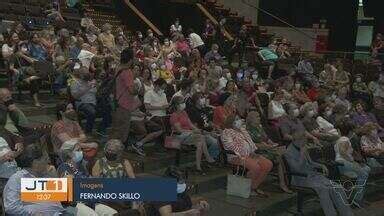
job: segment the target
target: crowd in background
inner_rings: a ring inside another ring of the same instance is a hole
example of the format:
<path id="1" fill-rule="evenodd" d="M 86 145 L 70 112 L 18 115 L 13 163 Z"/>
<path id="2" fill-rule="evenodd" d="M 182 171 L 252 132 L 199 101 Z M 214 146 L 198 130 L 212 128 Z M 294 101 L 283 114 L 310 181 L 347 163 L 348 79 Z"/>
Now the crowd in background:
<path id="1" fill-rule="evenodd" d="M 90 19 L 84 18 L 81 22 L 82 28 L 74 31 L 49 27 L 43 30 L 31 32 L 18 23 L 1 35 L 2 57 L 9 77 L 9 87 L 0 89 L 0 149 L 0 177 L 4 178 L 4 208 L 8 215 L 26 215 L 38 212 L 48 215 L 71 210 L 72 203 L 52 203 L 38 204 L 22 202 L 20 198 L 20 177 L 72 176 L 83 178 L 92 177 L 135 178 L 135 173 L 130 161 L 123 157 L 125 149 L 133 149 L 139 158 L 147 156 L 144 147 L 151 142 L 159 151 L 167 152 L 166 148 L 192 148 L 189 154 L 195 154 L 195 165 L 193 172 L 203 176 L 209 173 L 211 167 L 218 166 L 223 152 L 229 164 L 246 167 L 248 177 L 252 179 L 252 195 L 266 198 L 270 195 L 259 188 L 275 166 L 279 179 L 280 188 L 287 193 L 292 193 L 285 180 L 283 156 L 291 171 L 306 175 L 293 178 L 290 184 L 313 188 L 318 194 L 325 215 L 352 215 L 351 208 L 342 204 L 342 197 L 337 193 L 346 194 L 333 188 L 327 176 L 329 168 L 315 160 L 317 155 L 309 154 L 311 149 L 329 150 L 336 154 L 330 159 L 344 165 L 339 168 L 340 173 L 365 184 L 371 171 L 382 167 L 380 158 L 384 156 L 383 132 L 384 120 L 384 76 L 377 71 L 373 80 L 368 80 L 365 74 L 352 74 L 344 69 L 342 60 L 329 60 L 322 71 L 315 71 L 309 56 L 304 55 L 292 70 L 285 70 L 278 67 L 278 62 L 291 57 L 287 40 L 273 40 L 268 47 L 258 47 L 246 26 L 242 26 L 229 48 L 223 49 L 225 34 L 208 20 L 202 32 L 186 28 L 178 19 L 170 26 L 168 38 L 158 38 L 151 29 L 128 36 L 121 28 L 114 28 L 106 22 L 100 30 Z M 35 107 L 44 107 L 39 98 L 39 91 L 48 79 L 54 94 L 65 100 L 57 106 L 58 119 L 50 128 L 33 125 L 13 101 L 11 92 L 23 86 L 28 87 Z M 151 203 L 152 215 L 169 215 L 173 212 L 184 212 L 186 216 L 192 211 L 205 212 L 209 206 L 204 200 L 193 202 L 186 192 L 185 178 L 177 167 L 172 167 L 164 175 L 168 177 L 177 178 L 178 201 L 173 203 Z M 141 208 L 143 203 L 104 204 L 121 212 Z M 7 115 L 11 118 L 20 135 L 16 135 L 6 130 Z M 363 192 L 352 204 L 360 208 L 365 206 Z M 50 147 L 38 145 L 44 137 Z M 101 208 L 99 204 L 87 204 L 91 209 Z M 373 51 L 374 57 L 381 48 L 381 42 Z M 247 51 L 254 53 L 249 60 L 245 58 Z M 100 139 L 108 140 L 104 145 Z"/>

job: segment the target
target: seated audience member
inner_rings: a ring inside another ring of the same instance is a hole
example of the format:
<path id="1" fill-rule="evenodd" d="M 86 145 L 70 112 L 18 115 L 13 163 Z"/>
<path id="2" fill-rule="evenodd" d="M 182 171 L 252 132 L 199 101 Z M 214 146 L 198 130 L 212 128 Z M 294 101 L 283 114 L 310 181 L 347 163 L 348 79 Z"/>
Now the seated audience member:
<path id="1" fill-rule="evenodd" d="M 368 178 L 371 169 L 365 164 L 359 163 L 354 160 L 353 154 L 353 149 L 350 141 L 348 137 L 340 137 L 336 142 L 334 148 L 336 156 L 335 161 L 343 165 L 338 167 L 341 174 L 346 176 L 350 178 L 357 178 L 356 185 L 363 185 L 363 190 L 358 192 L 353 200 L 353 204 L 359 207 L 363 206 L 363 200 L 365 189 L 366 182 Z"/>
<path id="2" fill-rule="evenodd" d="M 183 97 L 184 100 L 187 101 L 191 98 L 191 91 L 193 82 L 192 80 L 184 79 L 183 79 L 180 84 L 179 88 L 181 89 L 175 93 L 172 97 L 171 102 L 172 102 L 175 97 Z"/>
<path id="3" fill-rule="evenodd" d="M 282 119 L 280 123 L 280 127 L 282 135 L 283 140 L 288 143 L 292 142 L 294 134 L 300 131 L 305 135 L 305 138 L 308 138 L 312 140 L 314 144 L 319 145 L 320 143 L 319 139 L 310 133 L 306 130 L 304 125 L 300 119 L 298 118 L 300 114 L 300 112 L 296 105 L 291 103 L 289 103 L 284 105 L 284 108 L 287 114 L 287 116 Z"/>
<path id="4" fill-rule="evenodd" d="M 374 97 L 373 100 L 373 106 L 372 113 L 375 117 L 377 119 L 377 123 L 381 126 L 379 127 L 384 127 L 384 98 L 378 97 Z"/>
<path id="5" fill-rule="evenodd" d="M 104 152 L 104 156 L 96 162 L 92 170 L 92 176 L 96 177 L 111 178 L 135 178 L 134 170 L 132 166 L 128 160 L 122 158 L 123 154 L 124 146 L 121 141 L 113 139 L 107 142 L 105 146 Z"/>
<path id="6" fill-rule="evenodd" d="M 150 114 L 150 119 L 158 124 L 162 126 L 163 131 L 166 131 L 166 126 L 167 110 L 169 107 L 169 105 L 165 92 L 164 92 L 167 86 L 167 83 L 162 79 L 157 79 L 153 84 L 154 88 L 150 90 L 145 93 L 144 98 L 144 103 L 146 111 Z"/>
<path id="7" fill-rule="evenodd" d="M 18 166 L 15 160 L 22 152 L 24 148 L 19 148 L 19 150 L 13 151 L 10 147 L 6 140 L 2 137 L 0 135 L 0 178 L 8 178 L 12 175 L 18 170 Z M 3 186 L 1 181 L 0 184 L 0 188 L 3 189 Z"/>
<path id="8" fill-rule="evenodd" d="M 19 165 L 21 169 L 11 176 L 4 189 L 3 195 L 4 201 L 4 210 L 7 215 L 58 215 L 65 212 L 65 210 L 59 202 L 38 202 L 34 203 L 26 202 L 21 201 L 21 178 L 44 178 L 55 177 L 51 175 L 50 176 L 51 170 L 55 168 L 48 166 L 48 158 L 45 157 L 41 149 L 37 145 L 32 144 L 27 146 L 24 151 L 19 158 Z"/>
<path id="9" fill-rule="evenodd" d="M 152 203 L 149 213 L 149 215 L 154 216 L 161 216 L 178 215 L 182 216 L 193 215 L 205 215 L 209 209 L 209 205 L 206 200 L 198 199 L 194 199 L 188 194 L 186 181 L 185 180 L 185 175 L 176 167 L 172 166 L 167 168 L 163 176 L 165 178 L 172 178 L 177 180 L 177 198 L 175 202 L 158 202 Z"/>
<path id="10" fill-rule="evenodd" d="M 161 128 L 161 126 L 153 121 L 147 119 L 146 114 L 140 111 L 141 110 L 137 110 L 133 112 L 132 113 L 131 120 L 130 133 L 133 134 L 138 142 L 134 143 L 132 146 L 136 153 L 142 156 L 145 156 L 144 148 L 144 144 L 156 139 L 157 138 L 161 136 L 164 132 Z"/>
<path id="11" fill-rule="evenodd" d="M 90 134 L 92 132 L 95 121 L 96 115 L 96 94 L 97 90 L 96 85 L 96 81 L 91 79 L 90 74 L 84 70 L 80 70 L 78 76 L 76 76 L 74 82 L 70 86 L 71 95 L 74 96 L 76 109 L 80 114 L 84 114 L 86 119 L 85 132 Z"/>
<path id="12" fill-rule="evenodd" d="M 314 70 L 311 62 L 308 58 L 308 56 L 304 56 L 302 60 L 300 62 L 299 60 L 298 66 L 297 68 L 299 77 L 303 80 L 304 84 L 310 84 L 317 80 L 317 78 L 314 74 Z"/>
<path id="13" fill-rule="evenodd" d="M 337 69 L 332 65 L 328 63 L 324 65 L 324 69 L 319 75 L 319 80 L 320 84 L 326 88 L 333 89 L 335 86 L 335 74 L 337 71 Z"/>
<path id="14" fill-rule="evenodd" d="M 364 101 L 369 101 L 370 97 L 370 93 L 367 84 L 362 80 L 362 76 L 361 74 L 357 74 L 355 80 L 355 81 L 352 86 L 353 93 L 353 97 L 357 99 L 366 100 Z"/>
<path id="15" fill-rule="evenodd" d="M 235 97 L 226 95 L 221 98 L 221 105 L 214 108 L 213 119 L 213 124 L 215 128 L 220 130 L 223 129 L 224 129 L 224 123 L 226 118 L 236 113 L 236 101 Z"/>
<path id="16" fill-rule="evenodd" d="M 360 131 L 363 135 L 361 138 L 361 146 L 364 153 L 367 157 L 371 157 L 373 158 L 377 157 L 384 156 L 384 144 L 378 135 L 378 128 L 377 124 L 371 123 L 367 123 L 362 127 Z"/>
<path id="17" fill-rule="evenodd" d="M 344 66 L 341 60 L 342 59 L 338 59 L 336 63 L 334 64 L 337 71 L 336 71 L 334 79 L 335 84 L 337 89 L 339 89 L 343 87 L 348 87 L 349 89 L 350 82 L 349 73 L 348 73 L 344 70 Z"/>
<path id="18" fill-rule="evenodd" d="M 325 176 L 328 172 L 326 166 L 315 162 L 311 158 L 305 146 L 307 142 L 306 133 L 305 130 L 297 131 L 292 135 L 291 144 L 288 146 L 287 151 L 284 155 L 286 159 L 291 172 L 305 175 L 303 176 L 291 176 L 291 185 L 312 188 L 319 195 L 321 206 L 325 215 L 338 215 L 352 216 L 353 214 L 349 205 L 345 205 L 344 202 L 347 198 L 342 186 L 338 187 L 333 186 L 330 180 Z M 321 169 L 323 173 L 318 172 L 317 169 Z"/>
<path id="19" fill-rule="evenodd" d="M 285 103 L 284 97 L 284 93 L 282 91 L 278 90 L 276 90 L 274 95 L 271 101 L 269 102 L 268 107 L 268 118 L 271 122 L 273 126 L 274 125 L 277 126 L 283 117 L 286 116 L 286 112 L 283 106 Z"/>
<path id="20" fill-rule="evenodd" d="M 22 42 L 15 46 L 14 53 L 9 60 L 9 68 L 10 72 L 14 75 L 14 80 L 13 84 L 15 85 L 23 82 L 27 84 L 36 107 L 40 107 L 42 106 L 39 101 L 38 96 L 39 91 L 41 86 L 41 79 L 43 78 L 43 74 L 33 68 L 33 66 L 37 60 L 31 57 L 26 43 Z M 16 33 L 14 33 L 14 37 L 18 37 Z"/>
<path id="21" fill-rule="evenodd" d="M 249 170 L 247 175 L 252 181 L 251 189 L 252 189 L 253 195 L 258 195 L 264 197 L 269 196 L 259 188 L 260 184 L 264 181 L 266 177 L 271 170 L 273 165 L 272 162 L 261 155 L 256 154 L 255 152 L 257 148 L 250 135 L 243 124 L 242 119 L 236 119 L 236 115 L 232 115 L 226 118 L 224 128 L 225 128 L 222 132 L 221 138 L 223 143 L 224 149 L 234 152 L 234 154 L 227 154 L 228 162 L 234 165 L 241 166 L 245 166 L 245 168 Z"/>
<path id="22" fill-rule="evenodd" d="M 355 104 L 354 109 L 355 107 L 355 112 L 353 113 L 351 117 L 354 123 L 357 125 L 363 126 L 364 125 L 367 123 L 377 123 L 376 117 L 371 113 L 366 111 L 366 104 L 363 102 L 365 101 L 359 101 Z"/>
<path id="23" fill-rule="evenodd" d="M 170 123 L 172 128 L 172 133 L 176 138 L 180 140 L 181 145 L 192 145 L 196 147 L 196 171 L 201 174 L 205 174 L 201 166 L 201 161 L 203 153 L 208 163 L 214 163 L 215 161 L 209 153 L 207 147 L 206 139 L 201 130 L 194 125 L 191 121 L 186 111 L 185 112 L 186 105 L 182 97 L 175 97 L 172 102 L 172 106 L 175 111 L 171 115 L 170 119 Z"/>
<path id="24" fill-rule="evenodd" d="M 64 143 L 60 149 L 60 151 L 59 156 L 61 160 L 61 162 L 58 167 L 57 171 L 59 177 L 64 177 L 71 176 L 75 178 L 84 178 L 89 176 L 88 170 L 83 162 L 83 153 L 81 149 L 79 143 L 78 145 L 76 141 L 70 141 L 72 142 L 68 142 Z"/>
<path id="25" fill-rule="evenodd" d="M 219 148 L 217 139 L 218 135 L 214 129 L 212 120 L 213 114 L 213 110 L 207 105 L 207 100 L 202 93 L 195 93 L 191 99 L 191 103 L 187 105 L 186 110 L 191 121 L 196 127 L 200 129 L 205 136 L 206 141 L 208 148 L 209 153 L 213 158 L 217 159 L 219 155 Z"/>
<path id="26" fill-rule="evenodd" d="M 77 121 L 77 115 L 71 104 L 68 104 L 65 108 L 65 110 L 60 112 L 62 119 L 54 123 L 51 130 L 51 140 L 53 147 L 54 153 L 59 154 L 60 150 L 62 146 L 69 142 L 70 143 L 74 142 L 79 145 L 82 150 L 84 154 L 84 160 L 91 160 L 96 156 L 98 147 L 97 143 L 86 143 L 87 138 Z"/>
<path id="27" fill-rule="evenodd" d="M 311 101 L 308 97 L 304 91 L 301 83 L 297 81 L 296 81 L 294 89 L 292 90 L 292 94 L 293 98 L 296 102 L 300 104 L 304 104 Z"/>
<path id="28" fill-rule="evenodd" d="M 212 59 L 217 62 L 221 62 L 222 58 L 220 54 L 219 53 L 219 46 L 217 44 L 213 44 L 210 51 L 207 52 L 204 57 L 204 61 L 207 63 L 209 63 Z"/>
<path id="29" fill-rule="evenodd" d="M 348 99 L 348 88 L 343 86 L 344 87 L 339 88 L 337 94 L 337 96 L 335 100 L 335 104 L 338 105 L 340 104 L 344 106 L 347 110 L 348 111 L 350 111 L 352 107 L 351 103 Z"/>
<path id="30" fill-rule="evenodd" d="M 285 146 L 278 147 L 279 144 L 273 142 L 267 135 L 261 123 L 260 117 L 259 113 L 255 111 L 252 111 L 248 113 L 246 120 L 246 128 L 256 146 L 262 153 L 268 159 L 272 161 L 276 164 L 278 164 L 278 171 L 280 187 L 283 191 L 288 193 L 292 193 L 292 191 L 288 189 L 287 184 L 286 186 L 284 181 L 285 177 L 283 171 L 281 163 L 281 156 L 285 150 Z"/>
<path id="31" fill-rule="evenodd" d="M 334 142 L 339 138 L 337 131 L 333 130 L 329 130 L 328 127 L 321 127 L 318 122 L 319 122 L 323 125 L 325 125 L 324 121 L 327 121 L 324 119 L 319 119 L 322 118 L 317 116 L 317 109 L 315 105 L 311 103 L 312 104 L 307 104 L 303 105 L 302 110 L 303 119 L 302 117 L 303 126 L 304 125 L 306 130 L 314 136 L 321 141 L 322 144 L 331 145 L 333 146 Z"/>

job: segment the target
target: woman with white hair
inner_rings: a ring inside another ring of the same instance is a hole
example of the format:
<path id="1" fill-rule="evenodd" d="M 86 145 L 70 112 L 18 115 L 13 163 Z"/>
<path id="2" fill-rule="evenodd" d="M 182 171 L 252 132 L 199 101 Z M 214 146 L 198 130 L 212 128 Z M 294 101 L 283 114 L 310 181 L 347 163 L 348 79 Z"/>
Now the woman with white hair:
<path id="1" fill-rule="evenodd" d="M 356 162 L 352 154 L 353 150 L 351 143 L 348 137 L 343 136 L 338 139 L 334 147 L 336 155 L 335 161 L 343 165 L 338 167 L 341 174 L 346 176 L 350 178 L 357 178 L 356 184 L 364 188 L 358 194 L 357 192 L 353 201 L 353 204 L 360 208 L 363 204 L 363 199 L 365 188 L 366 182 L 369 176 L 370 171 L 370 167 L 365 164 Z"/>

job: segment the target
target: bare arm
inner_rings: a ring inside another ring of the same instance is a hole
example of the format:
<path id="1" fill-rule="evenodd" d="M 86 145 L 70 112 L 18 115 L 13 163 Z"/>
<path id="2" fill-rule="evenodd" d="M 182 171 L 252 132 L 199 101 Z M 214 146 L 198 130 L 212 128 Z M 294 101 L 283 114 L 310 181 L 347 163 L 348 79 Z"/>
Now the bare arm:
<path id="1" fill-rule="evenodd" d="M 132 166 L 128 160 L 124 160 L 124 168 L 128 176 L 128 177 L 132 178 L 136 178 L 135 177 L 134 171 Z"/>

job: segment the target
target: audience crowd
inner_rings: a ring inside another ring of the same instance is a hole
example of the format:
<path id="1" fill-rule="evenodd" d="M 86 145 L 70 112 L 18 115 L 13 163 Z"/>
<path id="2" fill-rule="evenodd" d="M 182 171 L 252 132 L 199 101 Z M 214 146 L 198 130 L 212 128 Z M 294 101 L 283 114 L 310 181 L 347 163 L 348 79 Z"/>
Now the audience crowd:
<path id="1" fill-rule="evenodd" d="M 320 158 L 325 151 L 328 160 L 340 164 L 337 172 L 363 184 L 368 180 L 371 172 L 382 168 L 384 155 L 384 75 L 377 70 L 376 79 L 371 80 L 364 74 L 352 74 L 344 69 L 343 61 L 331 59 L 325 64 L 323 71 L 316 71 L 308 55 L 303 55 L 297 65 L 290 70 L 279 68 L 279 61 L 291 58 L 287 40 L 273 40 L 268 47 L 258 47 L 252 34 L 243 26 L 230 46 L 225 45 L 222 29 L 218 29 L 208 20 L 202 33 L 183 27 L 178 18 L 170 27 L 168 37 L 160 38 L 149 28 L 145 33 L 136 32 L 131 36 L 107 23 L 100 29 L 94 25 L 90 19 L 84 18 L 81 23 L 82 28 L 75 31 L 50 27 L 40 31 L 29 32 L 19 23 L 1 35 L 2 58 L 8 74 L 9 86 L 0 90 L 0 173 L 2 180 L 4 208 L 7 215 L 53 215 L 64 212 L 70 213 L 74 203 L 29 203 L 20 201 L 20 177 L 72 176 L 81 178 L 96 177 L 121 178 L 136 178 L 135 168 L 125 156 L 124 151 L 134 151 L 138 157 L 146 157 L 146 145 L 153 145 L 156 150 L 171 154 L 170 149 L 184 150 L 195 156 L 195 166 L 192 171 L 199 175 L 209 174 L 210 170 L 225 160 L 230 165 L 243 167 L 251 181 L 252 196 L 269 197 L 268 193 L 261 188 L 270 172 L 277 172 L 280 188 L 287 193 L 292 193 L 289 187 L 293 185 L 312 188 L 318 194 L 325 215 L 352 215 L 350 206 L 343 205 L 342 200 L 345 193 L 334 188 L 330 182 L 332 167 Z M 145 206 L 152 215 L 170 215 L 177 212 L 185 216 L 197 211 L 202 214 L 210 208 L 205 200 L 192 200 L 187 193 L 186 176 L 176 167 L 169 167 L 163 176 L 177 179 L 178 201 L 170 203 L 132 203 L 119 205 L 103 203 L 121 213 L 138 211 Z M 50 82 L 53 93 L 63 101 L 57 107 L 58 120 L 52 125 L 36 125 L 29 120 L 13 100 L 11 92 L 24 86 L 29 89 L 35 107 L 44 107 L 39 98 L 39 91 L 46 81 Z M 364 193 L 360 193 L 352 205 L 361 208 L 365 206 Z M 6 126 L 8 116 L 17 128 L 18 134 L 11 133 Z M 288 170 L 301 175 L 292 177 L 289 186 L 285 174 Z M 95 208 L 94 204 L 87 204 L 82 208 Z M 374 56 L 380 48 L 375 45 Z"/>

